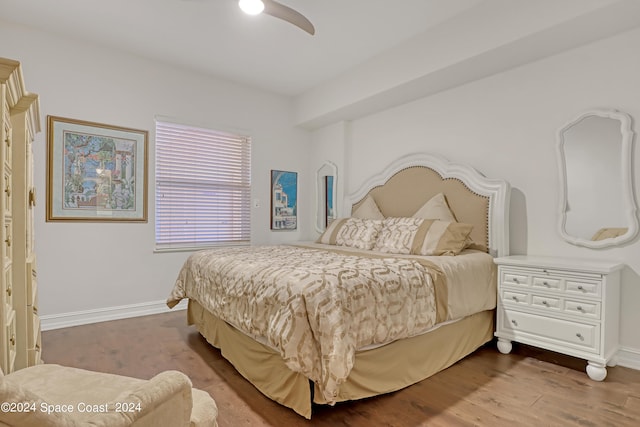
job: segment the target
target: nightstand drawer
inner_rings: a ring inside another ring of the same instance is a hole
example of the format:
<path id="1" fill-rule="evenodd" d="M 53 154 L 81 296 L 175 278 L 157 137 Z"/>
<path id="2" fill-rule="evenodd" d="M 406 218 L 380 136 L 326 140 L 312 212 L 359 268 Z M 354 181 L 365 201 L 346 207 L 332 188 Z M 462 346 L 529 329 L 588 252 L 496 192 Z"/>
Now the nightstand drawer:
<path id="1" fill-rule="evenodd" d="M 546 309 L 550 309 L 561 310 L 562 308 L 562 300 L 556 298 L 546 297 L 548 296 L 532 295 L 532 306 Z"/>
<path id="2" fill-rule="evenodd" d="M 531 282 L 531 277 L 528 275 L 516 272 L 509 271 L 502 274 L 502 284 L 520 285 L 529 286 Z"/>
<path id="3" fill-rule="evenodd" d="M 600 319 L 600 312 L 601 308 L 600 303 L 569 300 L 565 300 L 565 311 L 572 314 L 581 315 L 591 318 L 596 319 Z"/>
<path id="4" fill-rule="evenodd" d="M 601 283 L 597 282 L 579 281 L 568 279 L 566 282 L 566 290 L 567 294 L 577 294 L 582 296 L 599 297 L 601 296 Z"/>
<path id="5" fill-rule="evenodd" d="M 533 287 L 538 287 L 544 289 L 551 290 L 555 290 L 557 291 L 562 289 L 562 280 L 557 278 L 543 277 L 538 277 L 534 276 L 532 282 Z"/>
<path id="6" fill-rule="evenodd" d="M 528 305 L 530 304 L 530 295 L 526 293 L 517 292 L 512 290 L 503 290 L 502 295 L 502 301 L 506 303 L 514 303 Z"/>
<path id="7" fill-rule="evenodd" d="M 520 340 L 522 333 L 530 335 L 530 343 L 534 344 L 537 339 L 562 343 L 562 345 L 573 344 L 571 345 L 587 348 L 595 352 L 599 352 L 599 335 L 600 327 L 596 325 L 586 324 L 509 310 L 505 310 L 502 327 L 506 330 L 511 331 L 517 339 L 515 340 Z M 528 340 L 522 340 L 524 343 Z"/>

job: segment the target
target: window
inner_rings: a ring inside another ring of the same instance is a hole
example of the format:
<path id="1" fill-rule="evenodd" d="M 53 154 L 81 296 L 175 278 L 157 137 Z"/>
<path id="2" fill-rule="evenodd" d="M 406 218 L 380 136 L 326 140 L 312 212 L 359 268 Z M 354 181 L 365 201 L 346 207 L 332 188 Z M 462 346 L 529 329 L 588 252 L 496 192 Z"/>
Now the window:
<path id="1" fill-rule="evenodd" d="M 250 137 L 156 120 L 156 220 L 155 224 L 156 238 L 156 249 L 161 250 L 196 248 L 223 245 L 249 244 L 250 238 L 251 158 L 251 142 Z"/>

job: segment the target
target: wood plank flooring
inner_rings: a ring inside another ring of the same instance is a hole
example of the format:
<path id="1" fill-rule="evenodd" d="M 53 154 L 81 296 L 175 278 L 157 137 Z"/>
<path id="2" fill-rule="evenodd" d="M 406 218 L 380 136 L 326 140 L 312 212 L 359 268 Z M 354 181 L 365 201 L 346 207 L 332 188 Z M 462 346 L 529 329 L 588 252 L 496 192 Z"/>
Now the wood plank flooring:
<path id="1" fill-rule="evenodd" d="M 179 369 L 190 377 L 195 387 L 208 391 L 219 405 L 219 427 L 258 426 L 396 426 L 400 427 L 435 426 L 588 426 L 640 426 L 640 371 L 620 367 L 610 368 L 605 382 L 590 381 L 584 372 L 585 362 L 553 353 L 517 345 L 511 355 L 501 355 L 493 344 L 488 345 L 446 370 L 426 380 L 397 392 L 364 400 L 339 404 L 334 407 L 315 406 L 312 420 L 307 420 L 265 397 L 235 371 L 233 367 L 191 327 L 186 325 L 186 311 L 168 313 L 43 332 L 43 358 L 46 362 L 147 379 L 164 370 Z"/>

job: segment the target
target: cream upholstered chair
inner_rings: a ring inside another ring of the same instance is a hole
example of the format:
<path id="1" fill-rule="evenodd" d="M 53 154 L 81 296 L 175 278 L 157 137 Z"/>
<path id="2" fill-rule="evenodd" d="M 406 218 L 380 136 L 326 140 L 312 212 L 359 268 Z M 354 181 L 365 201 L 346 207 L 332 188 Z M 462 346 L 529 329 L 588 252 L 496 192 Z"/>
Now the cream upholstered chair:
<path id="1" fill-rule="evenodd" d="M 8 375 L 0 375 L 0 426 L 39 427 L 95 426 L 108 427 L 134 426 L 139 427 L 188 427 L 216 427 L 217 409 L 215 402 L 205 391 L 194 389 L 189 378 L 179 371 L 165 371 L 148 380 L 95 372 L 52 364 L 42 364 L 16 371 Z"/>

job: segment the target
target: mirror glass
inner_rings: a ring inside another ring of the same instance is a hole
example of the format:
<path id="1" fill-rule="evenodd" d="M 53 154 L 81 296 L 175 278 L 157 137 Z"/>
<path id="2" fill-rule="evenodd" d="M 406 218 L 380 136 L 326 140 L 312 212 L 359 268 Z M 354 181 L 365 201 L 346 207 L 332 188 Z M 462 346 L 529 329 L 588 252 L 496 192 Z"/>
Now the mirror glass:
<path id="1" fill-rule="evenodd" d="M 336 218 L 337 206 L 337 168 L 334 163 L 327 161 L 317 170 L 316 183 L 316 231 L 323 232 L 330 223 Z"/>
<path id="2" fill-rule="evenodd" d="M 594 248 L 616 245 L 633 239 L 638 232 L 638 224 L 631 172 L 633 135 L 630 117 L 617 111 L 593 111 L 584 114 L 568 124 L 559 131 L 558 142 L 561 176 L 560 233 L 569 243 Z"/>

